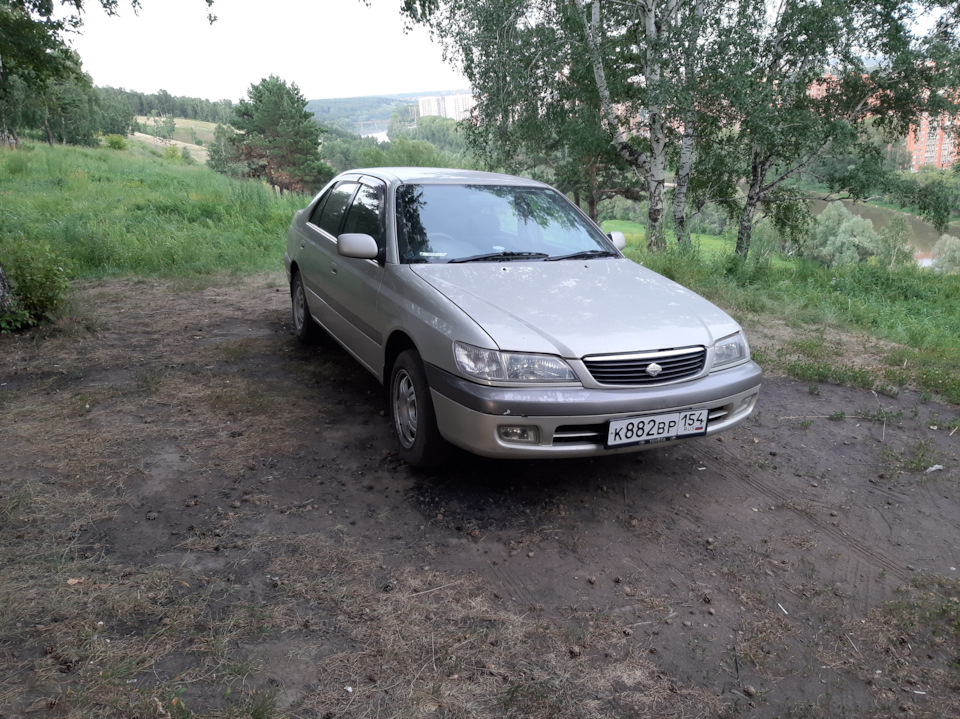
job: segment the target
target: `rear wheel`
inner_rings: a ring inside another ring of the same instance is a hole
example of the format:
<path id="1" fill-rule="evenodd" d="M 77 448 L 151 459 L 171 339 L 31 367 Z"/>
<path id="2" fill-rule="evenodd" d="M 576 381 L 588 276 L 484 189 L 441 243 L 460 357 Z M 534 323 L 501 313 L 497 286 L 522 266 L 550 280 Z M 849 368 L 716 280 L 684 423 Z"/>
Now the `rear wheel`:
<path id="1" fill-rule="evenodd" d="M 416 467 L 434 466 L 445 460 L 449 454 L 450 446 L 439 432 L 431 397 L 421 359 L 418 353 L 411 349 L 401 353 L 394 364 L 391 374 L 389 396 L 390 413 L 398 442 L 400 456 L 410 465 Z"/>
<path id="2" fill-rule="evenodd" d="M 319 329 L 311 316 L 307 302 L 303 281 L 299 272 L 295 272 L 291 282 L 292 317 L 294 333 L 298 340 L 305 343 L 313 342 L 319 336 Z"/>

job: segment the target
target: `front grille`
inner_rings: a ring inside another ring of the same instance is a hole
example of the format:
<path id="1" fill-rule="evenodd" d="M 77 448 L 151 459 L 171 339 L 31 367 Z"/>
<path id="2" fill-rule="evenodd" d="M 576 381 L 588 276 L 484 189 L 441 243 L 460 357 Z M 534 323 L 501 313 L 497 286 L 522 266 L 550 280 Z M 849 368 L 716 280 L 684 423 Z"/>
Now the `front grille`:
<path id="1" fill-rule="evenodd" d="M 612 385 L 646 385 L 661 384 L 695 376 L 703 370 L 707 350 L 702 347 L 687 348 L 652 352 L 586 357 L 583 361 L 588 371 L 598 383 Z M 647 370 L 654 364 L 660 367 L 660 372 L 652 374 Z"/>

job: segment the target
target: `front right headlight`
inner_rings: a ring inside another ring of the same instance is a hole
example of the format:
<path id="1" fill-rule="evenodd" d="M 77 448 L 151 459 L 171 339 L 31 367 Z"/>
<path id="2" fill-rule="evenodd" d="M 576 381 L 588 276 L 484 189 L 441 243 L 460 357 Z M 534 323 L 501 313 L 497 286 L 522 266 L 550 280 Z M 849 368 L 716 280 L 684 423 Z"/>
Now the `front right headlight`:
<path id="1" fill-rule="evenodd" d="M 515 382 L 519 383 L 558 382 L 577 382 L 577 377 L 573 370 L 562 358 L 551 355 L 505 352 L 477 347 L 459 341 L 454 343 L 454 350 L 457 366 L 464 375 L 488 382 Z"/>
<path id="2" fill-rule="evenodd" d="M 750 355 L 749 346 L 745 337 L 741 331 L 720 339 L 714 345 L 714 352 L 713 369 L 716 369 L 747 360 Z"/>

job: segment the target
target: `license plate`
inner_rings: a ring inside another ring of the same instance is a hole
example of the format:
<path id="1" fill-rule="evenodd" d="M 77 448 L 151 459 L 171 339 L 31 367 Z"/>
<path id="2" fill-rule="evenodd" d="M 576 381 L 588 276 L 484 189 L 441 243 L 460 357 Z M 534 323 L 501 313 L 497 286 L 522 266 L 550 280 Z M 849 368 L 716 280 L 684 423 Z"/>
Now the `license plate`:
<path id="1" fill-rule="evenodd" d="M 606 446 L 610 448 L 631 445 L 665 441 L 682 437 L 705 435 L 707 426 L 707 409 L 695 409 L 677 412 L 609 421 Z"/>

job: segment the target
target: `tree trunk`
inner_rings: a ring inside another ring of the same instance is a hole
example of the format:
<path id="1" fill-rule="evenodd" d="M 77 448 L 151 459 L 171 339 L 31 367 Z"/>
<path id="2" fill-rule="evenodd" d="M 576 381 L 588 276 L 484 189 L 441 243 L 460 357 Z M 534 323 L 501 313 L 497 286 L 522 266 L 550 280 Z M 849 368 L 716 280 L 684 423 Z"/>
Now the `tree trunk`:
<path id="1" fill-rule="evenodd" d="M 751 241 L 753 222 L 758 201 L 753 194 L 753 188 L 751 188 L 751 193 L 748 197 L 740 219 L 736 247 L 736 254 L 746 259 L 748 255 Z"/>
<path id="2" fill-rule="evenodd" d="M 584 0 L 574 0 L 583 23 L 585 39 L 601 103 L 601 115 L 603 124 L 612 139 L 612 144 L 635 172 L 639 181 L 646 181 L 649 193 L 651 186 L 651 158 L 645 153 L 638 150 L 630 144 L 626 128 L 621 125 L 614 108 L 600 51 L 600 2 L 591 3 L 591 18 L 587 17 Z M 649 194 L 652 208 L 653 204 L 653 194 Z M 662 196 L 662 179 L 661 181 L 661 198 Z"/>
<path id="3" fill-rule="evenodd" d="M 47 118 L 44 118 L 44 128 L 46 132 L 47 137 L 49 146 L 53 147 L 54 144 L 53 137 Z"/>
<path id="4" fill-rule="evenodd" d="M 686 201 L 692 167 L 694 139 L 693 134 L 692 118 L 688 118 L 681 142 L 681 149 L 674 196 L 674 224 L 675 232 L 678 243 L 683 244 L 690 242 L 690 231 L 687 225 L 686 208 Z"/>
<path id="5" fill-rule="evenodd" d="M 646 227 L 647 247 L 651 250 L 661 250 L 666 247 L 664 222 L 665 218 L 664 209 L 665 182 L 666 176 L 666 134 L 665 121 L 663 116 L 658 108 L 651 108 L 649 119 L 650 135 L 650 171 L 647 179 L 649 207 Z"/>
<path id="6" fill-rule="evenodd" d="M 665 249 L 664 211 L 664 197 L 666 170 L 666 119 L 663 113 L 663 108 L 659 102 L 649 102 L 648 111 L 650 150 L 648 183 L 649 207 L 647 226 L 647 248 L 653 250 Z M 661 27 L 657 17 L 657 0 L 644 0 L 638 4 L 643 11 L 646 45 L 643 51 L 642 67 L 648 91 L 652 91 L 655 98 L 661 79 L 663 58 L 657 54 L 656 48 L 661 37 Z"/>
<path id="7" fill-rule="evenodd" d="M 587 200 L 588 204 L 588 215 L 594 222 L 598 222 L 598 193 L 599 195 L 597 175 L 599 160 L 595 159 L 588 164 L 588 185 L 589 191 Z"/>
<path id="8" fill-rule="evenodd" d="M 13 309 L 14 298 L 9 288 L 9 284 L 3 269 L 2 265 L 0 265 L 0 314 Z"/>
<path id="9" fill-rule="evenodd" d="M 648 180 L 648 190 L 649 206 L 646 227 L 646 234 L 647 248 L 651 250 L 665 249 L 664 206 L 664 191 L 665 173 L 661 172 L 658 177 L 653 171 Z"/>
<path id="10" fill-rule="evenodd" d="M 761 160 L 758 156 L 758 152 L 755 148 L 752 154 L 752 163 L 750 183 L 746 200 L 739 224 L 737 241 L 735 250 L 736 254 L 746 259 L 749 253 L 752 234 L 753 222 L 758 205 L 762 198 L 762 186 L 770 165 L 770 160 Z"/>

